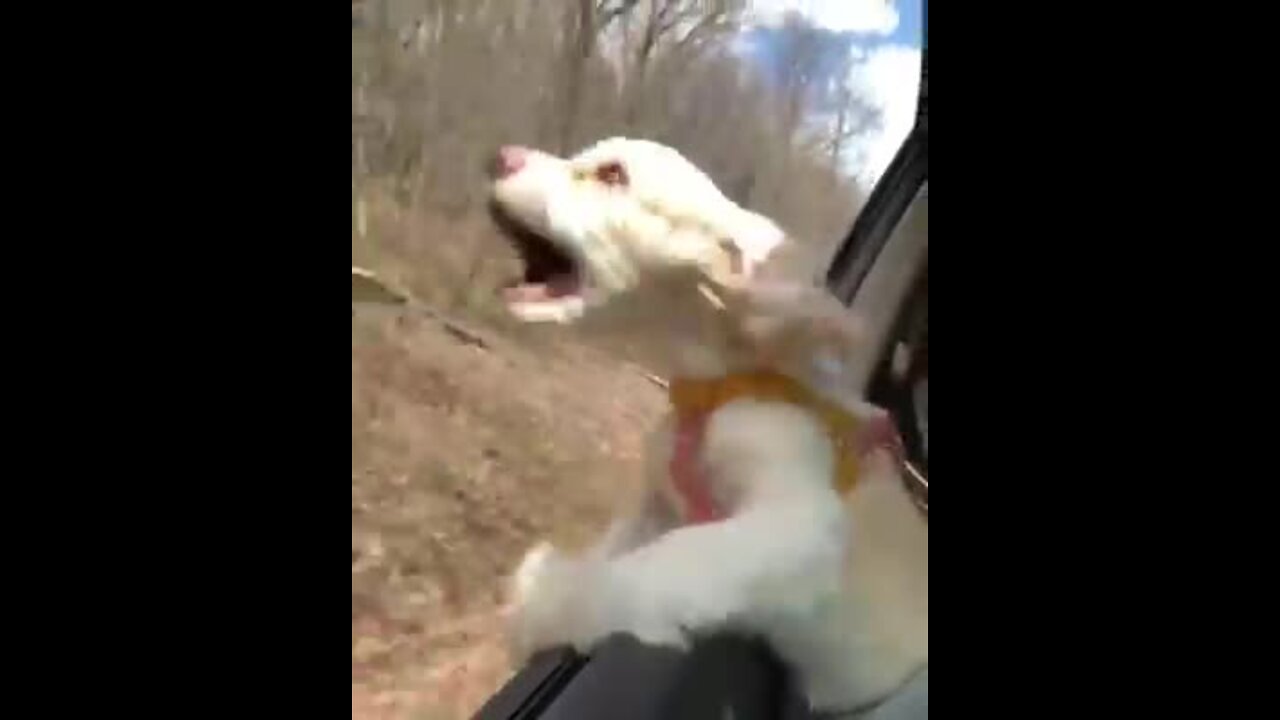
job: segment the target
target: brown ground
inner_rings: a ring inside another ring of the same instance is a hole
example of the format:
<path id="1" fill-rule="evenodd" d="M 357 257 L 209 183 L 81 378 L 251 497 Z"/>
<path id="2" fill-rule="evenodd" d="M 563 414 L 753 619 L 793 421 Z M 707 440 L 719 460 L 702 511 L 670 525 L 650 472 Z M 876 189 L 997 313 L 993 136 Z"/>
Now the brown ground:
<path id="1" fill-rule="evenodd" d="M 600 529 L 617 500 L 635 488 L 642 437 L 663 408 L 661 391 L 622 364 L 554 332 L 544 334 L 512 329 L 467 308 L 453 311 L 480 328 L 486 347 L 465 341 L 429 317 L 354 314 L 352 324 L 352 718 L 444 720 L 469 717 L 510 674 L 498 617 L 506 577 L 527 547 L 545 536 L 576 545 Z M 420 289 L 431 278 L 411 277 Z"/>

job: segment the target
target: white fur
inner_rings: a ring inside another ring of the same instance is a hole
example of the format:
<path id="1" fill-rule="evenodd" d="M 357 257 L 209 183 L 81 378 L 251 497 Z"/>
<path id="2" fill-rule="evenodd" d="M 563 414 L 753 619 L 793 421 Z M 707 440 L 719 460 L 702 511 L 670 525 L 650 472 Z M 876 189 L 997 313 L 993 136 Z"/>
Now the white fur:
<path id="1" fill-rule="evenodd" d="M 919 516 L 888 458 L 870 455 L 853 493 L 841 499 L 832 487 L 834 452 L 822 426 L 804 409 L 790 404 L 743 399 L 722 406 L 709 421 L 700 457 L 717 501 L 730 512 L 727 520 L 707 525 L 680 526 L 667 470 L 672 444 L 672 423 L 668 418 L 652 440 L 648 491 L 640 504 L 618 518 L 593 550 L 574 558 L 542 544 L 529 553 L 515 575 L 512 642 L 518 657 L 565 642 L 586 652 L 610 633 L 627 632 L 646 642 L 683 647 L 694 634 L 733 630 L 762 635 L 797 672 L 814 707 L 829 711 L 860 707 L 881 700 L 928 660 L 928 524 Z M 512 312 L 526 320 L 571 323 L 647 341 L 650 365 L 669 375 L 713 377 L 767 362 L 866 418 L 877 411 L 862 401 L 850 378 L 862 376 L 869 360 L 844 307 L 812 288 L 765 281 L 771 259 L 786 249 L 786 237 L 774 223 L 727 200 L 704 174 L 669 147 L 615 137 L 566 160 L 531 150 L 523 170 L 494 182 L 493 197 L 502 210 L 574 256 L 587 282 L 581 297 L 512 305 Z M 625 186 L 608 186 L 592 176 L 595 166 L 621 162 L 629 178 Z"/>

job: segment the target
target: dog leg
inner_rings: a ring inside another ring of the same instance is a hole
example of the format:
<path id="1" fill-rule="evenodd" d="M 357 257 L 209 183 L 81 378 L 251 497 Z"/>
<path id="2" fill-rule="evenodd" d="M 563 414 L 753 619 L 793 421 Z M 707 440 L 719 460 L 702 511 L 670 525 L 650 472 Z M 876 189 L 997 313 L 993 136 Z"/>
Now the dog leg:
<path id="1" fill-rule="evenodd" d="M 534 652 L 568 642 L 578 634 L 571 626 L 579 620 L 575 616 L 581 602 L 576 595 L 592 591 L 581 579 L 587 577 L 599 578 L 606 563 L 651 541 L 679 524 L 679 516 L 659 488 L 665 480 L 665 463 L 649 462 L 647 469 L 647 482 L 638 501 L 616 517 L 600 539 L 586 553 L 576 557 L 564 554 L 543 542 L 527 552 L 514 577 L 513 589 L 514 601 L 509 611 L 511 651 L 515 660 L 520 662 Z M 648 458 L 665 458 L 671 452 L 670 420 L 649 438 Z"/>
<path id="2" fill-rule="evenodd" d="M 843 514 L 832 510 L 833 503 L 798 503 L 793 506 L 747 512 L 720 522 L 674 530 L 639 548 L 605 561 L 587 562 L 568 560 L 545 545 L 529 553 L 518 574 L 519 606 L 514 644 L 520 656 L 553 646 L 570 645 L 585 653 L 608 635 L 625 632 L 648 644 L 685 648 L 689 633 L 718 630 L 744 620 L 753 626 L 777 615 L 802 615 L 839 596 L 845 522 Z"/>
<path id="3" fill-rule="evenodd" d="M 777 507 L 745 512 L 720 522 L 681 528 L 608 563 L 600 577 L 606 586 L 597 592 L 598 606 L 594 615 L 604 620 L 610 631 L 630 631 L 642 640 L 663 641 L 684 631 L 714 630 L 743 619 L 795 611 L 803 613 L 840 594 L 846 533 L 845 516 L 833 507 L 799 502 L 790 507 Z"/>
<path id="4" fill-rule="evenodd" d="M 782 616 L 805 615 L 839 596 L 848 534 L 848 517 L 830 482 L 833 455 L 825 432 L 808 414 L 787 405 L 737 401 L 717 411 L 709 424 L 702 453 L 709 473 L 731 494 L 741 498 L 728 520 L 671 530 L 640 546 L 613 556 L 589 555 L 582 560 L 569 559 L 545 546 L 530 552 L 518 573 L 515 635 L 523 646 L 534 651 L 568 643 L 584 651 L 611 633 L 628 633 L 649 644 L 684 646 L 687 631 L 713 630 L 737 622 L 756 627 Z M 610 549 L 622 548 L 641 535 L 618 531 Z"/>

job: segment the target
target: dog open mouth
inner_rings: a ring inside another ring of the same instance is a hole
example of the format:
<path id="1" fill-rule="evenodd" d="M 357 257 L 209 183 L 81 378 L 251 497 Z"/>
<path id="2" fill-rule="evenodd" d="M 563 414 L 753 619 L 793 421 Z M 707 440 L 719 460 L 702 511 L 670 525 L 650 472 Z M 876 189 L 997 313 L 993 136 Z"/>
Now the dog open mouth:
<path id="1" fill-rule="evenodd" d="M 581 296 L 583 289 L 583 274 L 578 261 L 569 253 L 557 247 L 555 243 L 531 230 L 505 213 L 498 204 L 490 203 L 490 214 L 501 233 L 516 249 L 524 264 L 523 275 L 507 284 L 502 288 L 502 297 L 509 303 L 529 303 L 558 301 Z"/>

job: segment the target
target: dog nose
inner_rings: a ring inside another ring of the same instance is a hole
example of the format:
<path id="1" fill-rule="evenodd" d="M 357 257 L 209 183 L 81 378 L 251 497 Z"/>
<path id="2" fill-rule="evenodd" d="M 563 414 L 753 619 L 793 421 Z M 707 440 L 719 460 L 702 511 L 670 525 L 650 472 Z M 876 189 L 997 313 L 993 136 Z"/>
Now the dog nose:
<path id="1" fill-rule="evenodd" d="M 510 176 L 519 171 L 526 164 L 527 153 L 524 149 L 516 146 L 503 146 L 498 151 L 493 166 L 493 172 L 495 179 L 502 179 Z"/>

